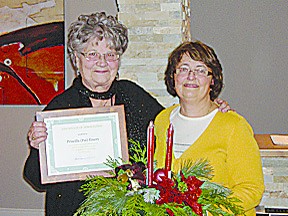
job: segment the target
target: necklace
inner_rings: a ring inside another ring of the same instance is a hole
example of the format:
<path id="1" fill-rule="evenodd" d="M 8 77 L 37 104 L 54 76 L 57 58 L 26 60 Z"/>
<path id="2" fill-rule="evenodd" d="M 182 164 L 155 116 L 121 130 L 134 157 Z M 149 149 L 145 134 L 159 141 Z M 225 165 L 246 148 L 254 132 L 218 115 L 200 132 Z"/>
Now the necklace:
<path id="1" fill-rule="evenodd" d="M 88 98 L 88 100 L 90 100 L 92 104 L 93 107 L 106 107 L 113 106 L 114 104 L 115 95 L 110 98 L 105 100 L 104 99 L 100 99 Z"/>
<path id="2" fill-rule="evenodd" d="M 82 77 L 80 76 L 79 75 L 77 79 L 75 79 L 74 83 L 77 87 L 79 91 L 81 94 L 91 98 L 98 99 L 103 99 L 101 100 L 107 99 L 111 99 L 114 94 L 115 96 L 117 87 L 117 82 L 115 79 L 112 83 L 108 91 L 102 93 L 96 92 L 94 92 L 89 89 L 83 85 L 82 81 Z"/>

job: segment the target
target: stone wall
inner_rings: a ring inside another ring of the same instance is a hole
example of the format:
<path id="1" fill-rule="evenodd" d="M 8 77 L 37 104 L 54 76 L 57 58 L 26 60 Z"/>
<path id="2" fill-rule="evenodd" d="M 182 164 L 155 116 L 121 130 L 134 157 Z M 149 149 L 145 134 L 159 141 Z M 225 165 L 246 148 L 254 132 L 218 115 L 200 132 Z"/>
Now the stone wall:
<path id="1" fill-rule="evenodd" d="M 262 157 L 263 170 L 264 176 L 265 186 L 265 190 L 260 206 L 284 207 L 288 208 L 288 154 L 287 157 Z"/>
<path id="2" fill-rule="evenodd" d="M 120 71 L 120 78 L 130 79 L 136 82 L 143 87 L 159 100 L 164 106 L 168 106 L 178 100 L 168 95 L 164 81 L 164 73 L 169 53 L 184 40 L 190 40 L 190 1 L 186 0 L 118 0 L 118 19 L 129 28 L 129 45 L 127 51 L 123 56 Z"/>

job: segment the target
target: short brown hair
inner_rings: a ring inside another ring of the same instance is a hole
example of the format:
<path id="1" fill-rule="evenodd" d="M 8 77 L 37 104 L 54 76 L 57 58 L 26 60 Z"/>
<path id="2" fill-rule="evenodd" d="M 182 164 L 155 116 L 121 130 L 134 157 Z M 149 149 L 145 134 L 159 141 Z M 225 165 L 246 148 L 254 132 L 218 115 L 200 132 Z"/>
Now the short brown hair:
<path id="1" fill-rule="evenodd" d="M 186 54 L 191 57 L 195 61 L 199 61 L 203 62 L 206 66 L 212 70 L 213 75 L 214 85 L 211 85 L 210 98 L 212 101 L 218 97 L 222 89 L 223 85 L 223 80 L 222 67 L 213 49 L 205 44 L 199 41 L 193 42 L 185 42 L 181 44 L 173 50 L 168 59 L 168 63 L 165 72 L 165 83 L 168 91 L 173 97 L 177 96 L 175 88 L 175 84 L 174 75 L 177 66 L 181 60 L 183 55 Z"/>

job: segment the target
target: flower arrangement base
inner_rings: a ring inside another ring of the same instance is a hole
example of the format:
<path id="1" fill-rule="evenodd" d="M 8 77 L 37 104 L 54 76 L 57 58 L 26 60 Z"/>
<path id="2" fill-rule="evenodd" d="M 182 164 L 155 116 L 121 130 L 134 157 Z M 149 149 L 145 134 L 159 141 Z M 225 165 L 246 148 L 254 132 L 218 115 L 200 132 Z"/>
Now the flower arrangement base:
<path id="1" fill-rule="evenodd" d="M 148 187 L 146 184 L 146 166 L 147 160 L 144 154 L 146 150 L 141 148 L 139 143 L 135 143 L 134 153 L 131 158 L 134 163 L 121 163 L 117 160 L 107 160 L 107 164 L 115 169 L 114 176 L 109 178 L 100 176 L 89 177 L 81 188 L 86 198 L 75 214 L 75 216 L 102 216 L 132 216 L 141 215 L 146 216 L 150 215 L 165 216 L 188 216 L 205 215 L 209 214 L 214 215 L 222 215 L 226 216 L 239 215 L 243 214 L 243 209 L 241 206 L 241 201 L 234 197 L 231 190 L 221 185 L 211 182 L 213 169 L 207 161 L 203 160 L 194 162 L 190 161 L 184 163 L 181 170 L 178 174 L 172 173 L 171 177 L 167 175 L 160 170 L 154 172 L 153 184 Z"/>

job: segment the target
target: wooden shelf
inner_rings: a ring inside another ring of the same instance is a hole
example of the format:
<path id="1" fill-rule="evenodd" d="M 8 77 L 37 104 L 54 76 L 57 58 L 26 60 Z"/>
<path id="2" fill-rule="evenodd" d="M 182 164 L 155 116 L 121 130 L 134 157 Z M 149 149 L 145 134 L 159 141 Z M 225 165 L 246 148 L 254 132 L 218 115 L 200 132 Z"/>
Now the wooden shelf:
<path id="1" fill-rule="evenodd" d="M 270 134 L 255 134 L 254 136 L 258 144 L 260 151 L 261 156 L 266 157 L 288 157 L 288 146 L 286 145 L 275 145 L 272 141 Z"/>

